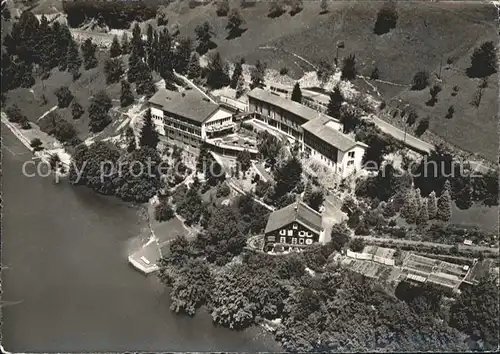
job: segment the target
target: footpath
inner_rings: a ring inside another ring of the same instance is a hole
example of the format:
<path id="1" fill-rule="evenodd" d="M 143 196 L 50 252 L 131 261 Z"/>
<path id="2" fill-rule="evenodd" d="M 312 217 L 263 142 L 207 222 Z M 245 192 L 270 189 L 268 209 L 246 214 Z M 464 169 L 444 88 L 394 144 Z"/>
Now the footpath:
<path id="1" fill-rule="evenodd" d="M 44 132 L 34 123 L 30 122 L 31 129 L 22 129 L 16 124 L 9 121 L 7 115 L 3 112 L 1 112 L 1 121 L 19 140 L 28 149 L 33 152 L 35 156 L 39 157 L 43 161 L 48 163 L 51 156 L 57 154 L 66 170 L 68 170 L 71 162 L 71 155 L 65 150 L 63 146 L 58 140 Z M 42 143 L 43 150 L 35 152 L 31 146 L 31 140 L 38 138 Z"/>

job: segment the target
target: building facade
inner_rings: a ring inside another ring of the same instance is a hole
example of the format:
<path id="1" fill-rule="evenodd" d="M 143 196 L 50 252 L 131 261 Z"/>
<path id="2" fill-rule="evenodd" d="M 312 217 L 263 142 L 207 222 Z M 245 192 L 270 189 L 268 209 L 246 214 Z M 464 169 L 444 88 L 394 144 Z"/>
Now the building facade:
<path id="1" fill-rule="evenodd" d="M 249 103 L 248 109 L 252 117 L 264 123 L 271 129 L 275 129 L 289 138 L 299 142 L 303 152 L 309 157 L 330 168 L 343 179 L 362 169 L 362 161 L 367 145 L 356 141 L 347 135 L 342 133 L 343 127 L 339 120 L 298 103 L 287 99 L 272 92 L 257 88 L 248 93 Z"/>
<path id="2" fill-rule="evenodd" d="M 199 147 L 202 142 L 208 139 L 233 132 L 235 125 L 232 120 L 232 112 L 191 91 L 180 92 L 176 92 L 164 89 L 160 89 L 149 100 L 153 120 L 160 135 L 172 140 L 196 147 Z"/>
<path id="3" fill-rule="evenodd" d="M 311 208 L 302 202 L 299 201 L 289 205 L 270 214 L 265 230 L 264 243 L 264 251 L 269 251 L 274 250 L 277 245 L 281 246 L 283 250 L 290 250 L 299 249 L 318 242 L 324 242 L 325 238 L 324 228 L 322 226 L 322 219 L 321 214 Z"/>

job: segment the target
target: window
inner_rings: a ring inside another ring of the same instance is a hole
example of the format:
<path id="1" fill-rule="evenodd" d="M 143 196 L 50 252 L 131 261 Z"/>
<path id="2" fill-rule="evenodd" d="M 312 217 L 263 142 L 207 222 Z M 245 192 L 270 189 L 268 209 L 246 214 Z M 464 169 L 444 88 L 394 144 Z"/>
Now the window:
<path id="1" fill-rule="evenodd" d="M 297 238 L 292 238 L 292 244 L 295 244 L 293 245 L 297 244 Z"/>
<path id="2" fill-rule="evenodd" d="M 275 236 L 268 236 L 268 241 L 273 242 L 275 241 Z"/>
<path id="3" fill-rule="evenodd" d="M 349 152 L 348 155 L 349 158 L 354 158 L 355 154 L 355 152 Z"/>
<path id="4" fill-rule="evenodd" d="M 280 243 L 286 243 L 286 237 L 280 237 Z"/>
<path id="5" fill-rule="evenodd" d="M 306 235 L 306 232 L 304 231 L 299 231 L 299 236 L 303 236 L 302 237 Z"/>
<path id="6" fill-rule="evenodd" d="M 307 237 L 312 237 L 313 236 L 312 233 L 308 232 L 306 234 Z"/>
<path id="7" fill-rule="evenodd" d="M 347 166 L 352 166 L 354 164 L 354 160 L 350 160 L 349 162 L 348 160 Z"/>
<path id="8" fill-rule="evenodd" d="M 306 239 L 306 241 L 305 241 L 307 245 L 308 245 L 312 244 L 313 240 L 311 239 Z"/>
<path id="9" fill-rule="evenodd" d="M 293 228 L 294 230 L 298 229 L 298 225 L 297 224 L 293 224 Z"/>
<path id="10" fill-rule="evenodd" d="M 288 230 L 288 236 L 293 236 L 293 230 Z"/>
<path id="11" fill-rule="evenodd" d="M 280 235 L 286 235 L 286 231 L 287 230 L 284 229 L 280 230 Z"/>

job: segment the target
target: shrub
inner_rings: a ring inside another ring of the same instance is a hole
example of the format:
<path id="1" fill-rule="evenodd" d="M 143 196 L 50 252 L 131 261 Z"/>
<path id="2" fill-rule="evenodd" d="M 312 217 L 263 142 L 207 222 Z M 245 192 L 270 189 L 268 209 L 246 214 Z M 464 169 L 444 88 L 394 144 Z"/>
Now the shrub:
<path id="1" fill-rule="evenodd" d="M 370 79 L 375 80 L 379 79 L 379 71 L 378 67 L 375 67 L 372 71 L 370 75 Z"/>
<path id="2" fill-rule="evenodd" d="M 453 117 L 455 110 L 453 106 L 450 106 L 448 109 L 447 113 L 445 117 L 448 119 L 451 119 Z"/>
<path id="3" fill-rule="evenodd" d="M 61 108 L 67 108 L 73 99 L 73 95 L 67 86 L 62 86 L 59 88 L 54 92 L 58 100 L 58 107 Z"/>
<path id="4" fill-rule="evenodd" d="M 456 96 L 459 90 L 459 87 L 455 85 L 453 88 L 453 90 L 451 94 L 452 96 Z"/>
<path id="5" fill-rule="evenodd" d="M 18 123 L 20 124 L 22 129 L 25 130 L 31 129 L 31 125 L 26 116 L 24 116 L 20 119 L 22 120 Z"/>
<path id="6" fill-rule="evenodd" d="M 216 197 L 218 198 L 222 197 L 226 197 L 230 195 L 230 187 L 226 184 L 228 183 L 221 183 L 217 188 L 216 193 Z"/>
<path id="7" fill-rule="evenodd" d="M 350 244 L 349 248 L 354 252 L 360 252 L 364 249 L 365 245 L 365 243 L 363 239 L 359 238 L 354 238 L 350 243 Z"/>
<path id="8" fill-rule="evenodd" d="M 341 73 L 341 79 L 344 80 L 351 80 L 355 79 L 357 73 L 355 65 L 356 63 L 355 59 L 355 55 L 351 54 L 346 58 L 344 58 Z"/>
<path id="9" fill-rule="evenodd" d="M 386 107 L 386 103 L 385 101 L 381 101 L 379 107 L 380 110 L 382 110 Z"/>
<path id="10" fill-rule="evenodd" d="M 290 70 L 286 67 L 282 67 L 279 72 L 280 75 L 287 75 L 289 71 Z"/>
<path id="11" fill-rule="evenodd" d="M 8 107 L 5 111 L 6 115 L 7 114 L 9 122 L 18 123 L 20 123 L 23 119 L 24 116 L 18 106 L 14 104 L 14 105 Z"/>
<path id="12" fill-rule="evenodd" d="M 282 1 L 280 0 L 273 0 L 270 4 L 269 10 L 268 17 L 273 18 L 279 17 L 280 16 L 285 13 L 285 9 Z"/>
<path id="13" fill-rule="evenodd" d="M 43 149 L 42 145 L 43 145 L 42 141 L 38 138 L 35 138 L 30 141 L 30 146 L 35 150 L 33 151 L 38 151 Z"/>
<path id="14" fill-rule="evenodd" d="M 414 90 L 422 90 L 426 88 L 429 84 L 429 76 L 428 72 L 424 71 L 418 71 L 414 76 L 412 85 L 411 89 Z"/>
<path id="15" fill-rule="evenodd" d="M 77 102 L 75 100 L 72 104 L 72 115 L 73 119 L 78 119 L 83 115 L 84 111 L 83 107 Z"/>

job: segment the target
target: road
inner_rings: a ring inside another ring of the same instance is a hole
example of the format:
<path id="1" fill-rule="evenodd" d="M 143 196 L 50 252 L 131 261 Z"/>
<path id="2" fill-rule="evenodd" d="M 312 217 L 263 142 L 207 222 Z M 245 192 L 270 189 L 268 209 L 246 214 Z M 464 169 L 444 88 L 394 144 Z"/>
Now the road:
<path id="1" fill-rule="evenodd" d="M 455 245 L 444 244 L 431 242 L 410 240 L 401 239 L 383 238 L 379 238 L 371 236 L 355 236 L 354 234 L 353 238 L 360 238 L 368 241 L 375 242 L 391 242 L 395 244 L 412 245 L 418 245 L 430 247 L 437 247 L 445 249 L 452 249 Z M 498 248 L 494 248 L 485 246 L 477 246 L 479 245 L 472 246 L 460 245 L 460 248 L 465 250 L 465 249 L 473 251 L 497 253 L 499 252 Z"/>
<path id="2" fill-rule="evenodd" d="M 371 119 L 383 132 L 393 137 L 397 140 L 403 142 L 412 149 L 429 154 L 434 149 L 433 145 L 423 141 L 407 133 L 400 129 L 385 121 L 381 119 L 376 117 L 372 117 Z"/>

